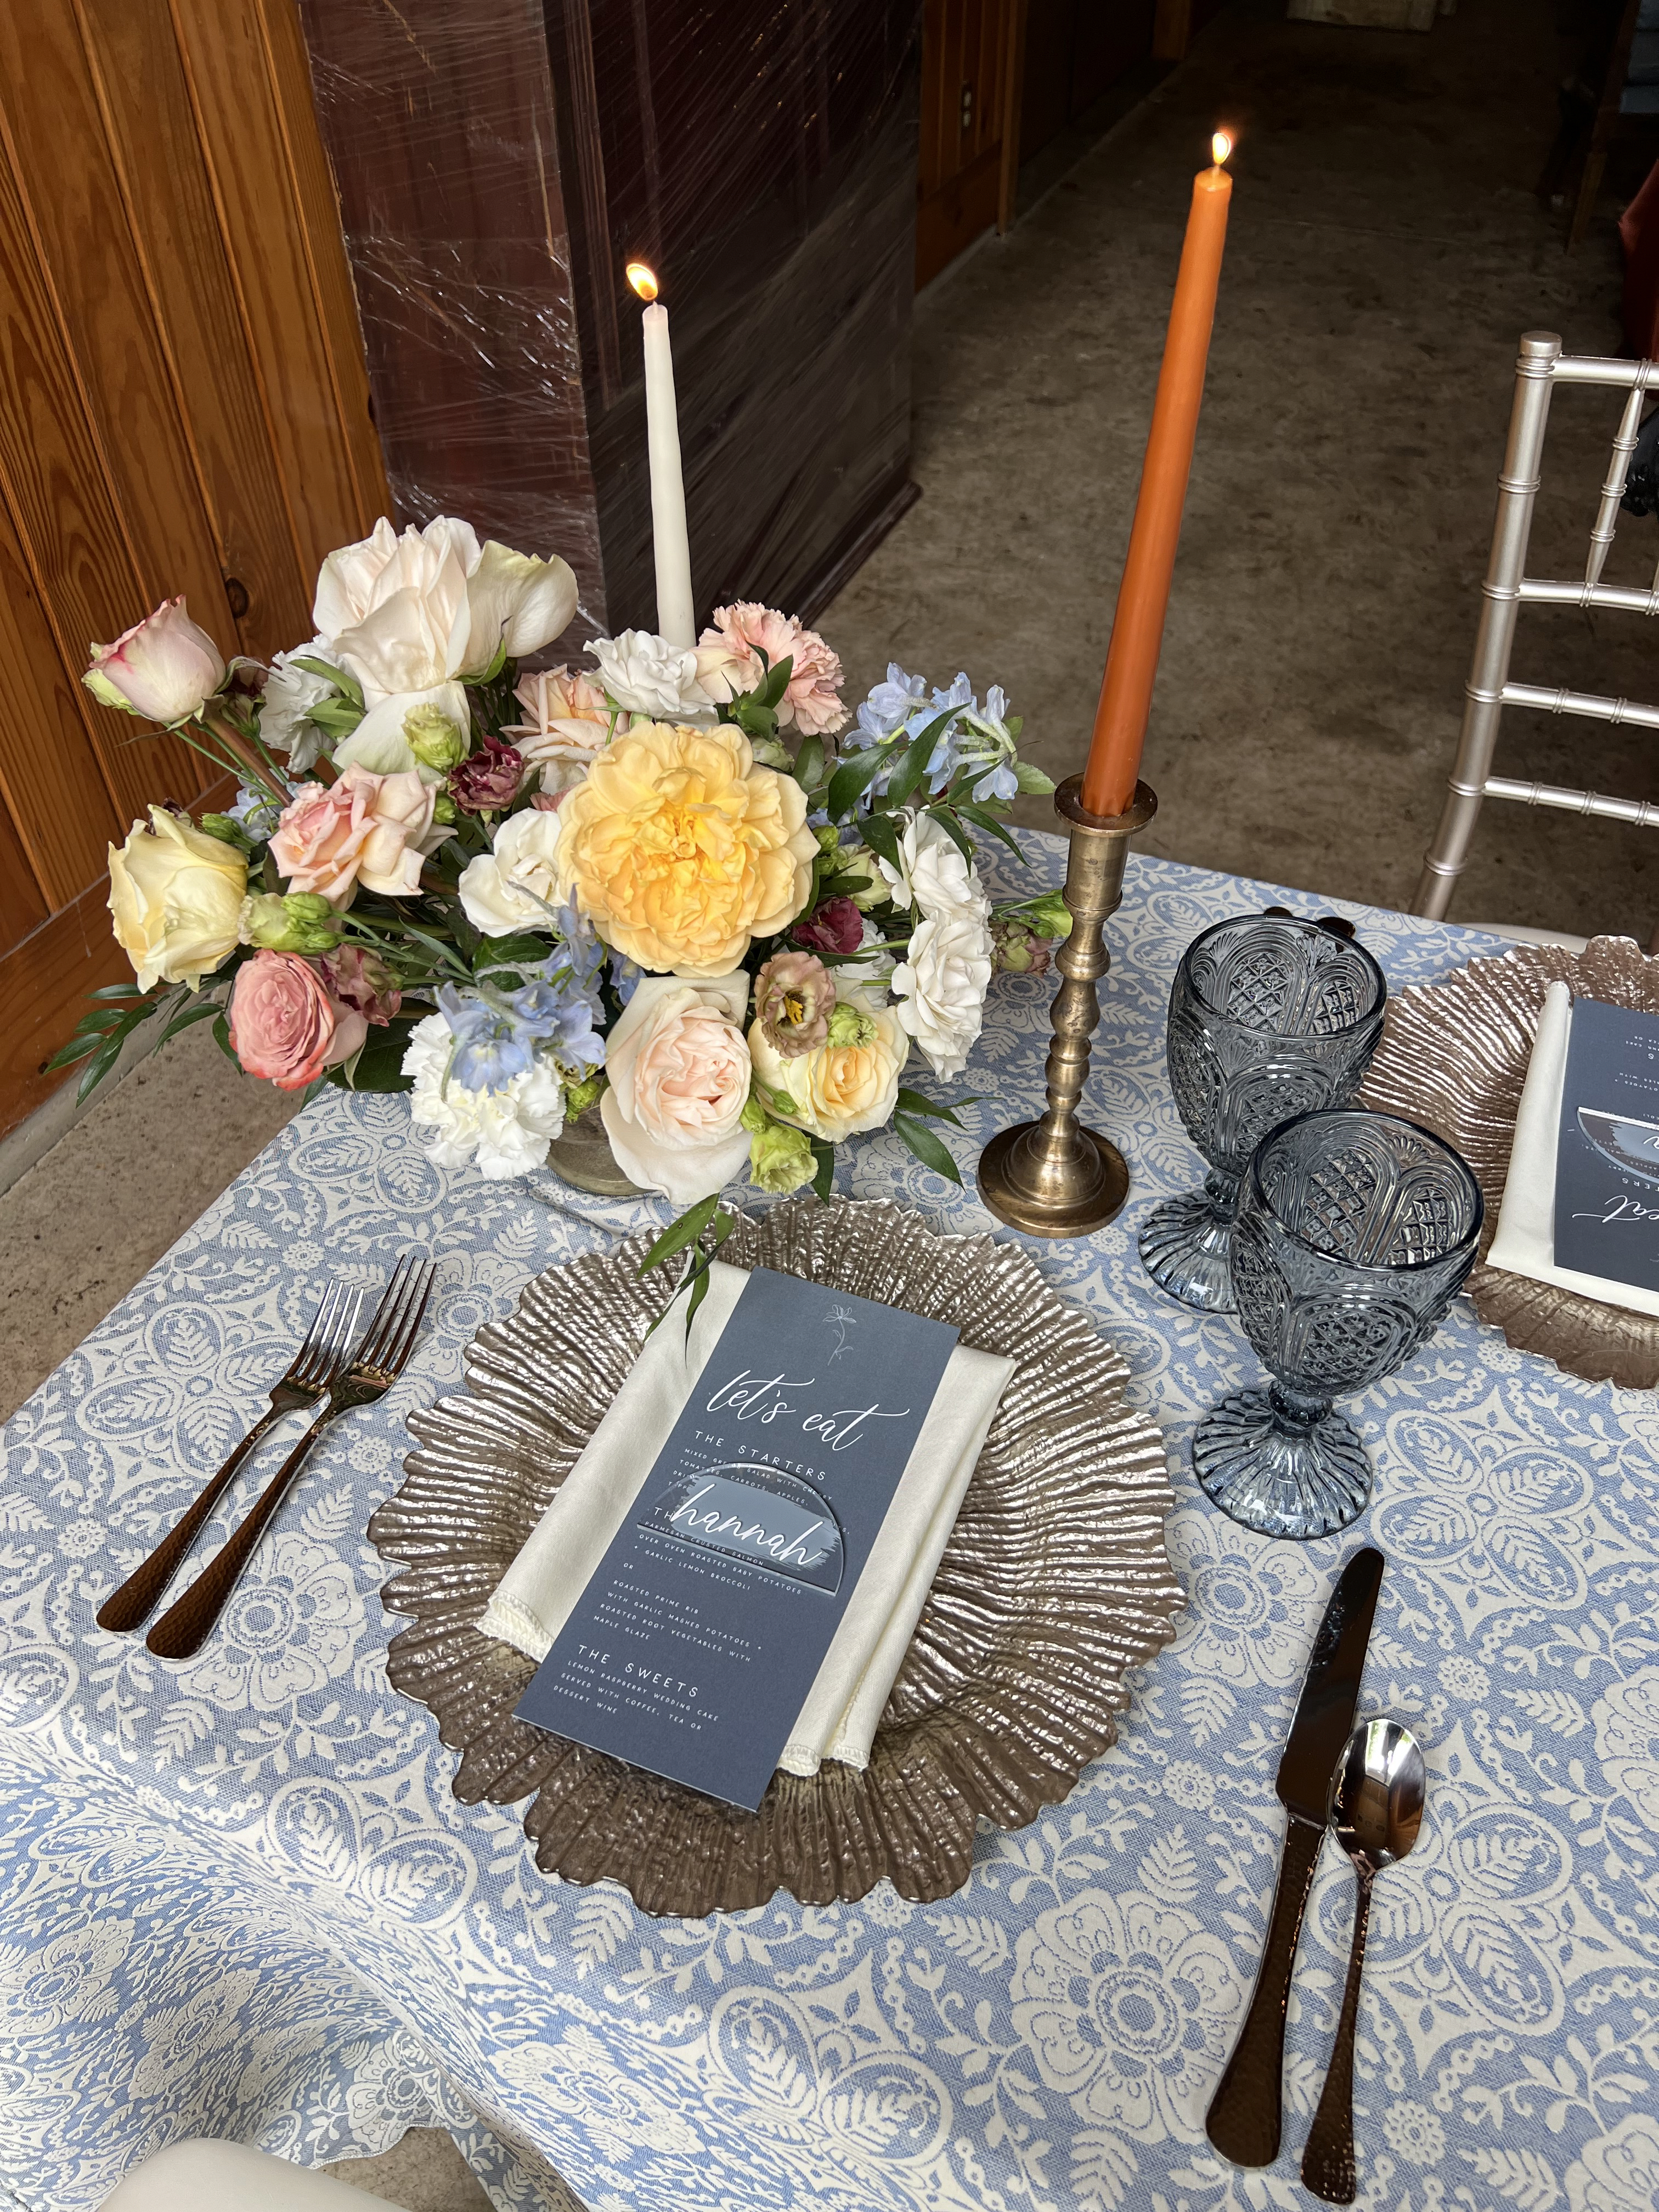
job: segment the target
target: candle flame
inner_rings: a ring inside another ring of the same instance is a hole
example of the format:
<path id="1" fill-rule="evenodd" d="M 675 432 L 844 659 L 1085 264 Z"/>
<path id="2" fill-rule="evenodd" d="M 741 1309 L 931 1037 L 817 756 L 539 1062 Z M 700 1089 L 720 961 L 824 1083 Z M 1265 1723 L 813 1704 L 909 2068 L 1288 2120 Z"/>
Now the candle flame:
<path id="1" fill-rule="evenodd" d="M 1232 149 L 1233 141 L 1231 136 L 1224 131 L 1218 131 L 1212 136 L 1212 147 L 1213 161 L 1218 167 L 1226 161 Z"/>
<path id="2" fill-rule="evenodd" d="M 657 299 L 659 289 L 658 279 L 648 265 L 641 261 L 630 261 L 626 265 L 625 273 L 629 282 L 637 295 L 648 302 Z"/>

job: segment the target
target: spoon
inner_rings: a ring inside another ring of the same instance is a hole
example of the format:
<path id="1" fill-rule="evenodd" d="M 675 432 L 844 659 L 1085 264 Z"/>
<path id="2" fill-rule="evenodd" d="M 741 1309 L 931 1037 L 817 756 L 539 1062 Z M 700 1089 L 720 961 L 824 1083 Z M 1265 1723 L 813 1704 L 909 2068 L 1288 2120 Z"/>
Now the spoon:
<path id="1" fill-rule="evenodd" d="M 1418 1838 L 1424 1805 L 1426 1773 L 1421 1747 L 1409 1731 L 1393 1721 L 1376 1720 L 1359 1725 L 1351 1735 L 1330 1784 L 1327 1820 L 1354 1866 L 1358 1883 L 1350 1960 L 1331 2063 L 1304 2150 L 1301 2170 L 1304 2184 L 1323 2201 L 1347 2205 L 1356 2198 L 1356 2177 L 1352 2134 L 1352 2076 L 1358 2012 L 1372 1884 L 1380 1869 L 1409 1854 Z"/>

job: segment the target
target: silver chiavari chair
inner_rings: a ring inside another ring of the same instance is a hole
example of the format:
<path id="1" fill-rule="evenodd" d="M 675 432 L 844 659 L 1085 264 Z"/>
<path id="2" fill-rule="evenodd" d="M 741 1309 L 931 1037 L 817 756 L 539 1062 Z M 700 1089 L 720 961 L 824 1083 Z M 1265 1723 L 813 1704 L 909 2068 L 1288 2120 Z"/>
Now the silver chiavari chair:
<path id="1" fill-rule="evenodd" d="M 1529 332 L 1520 342 L 1516 392 L 1499 489 L 1494 533 L 1456 757 L 1438 828 L 1428 851 L 1412 911 L 1437 920 L 1445 916 L 1486 798 L 1503 799 L 1647 826 L 1659 826 L 1659 805 L 1498 775 L 1491 772 L 1503 708 L 1517 706 L 1659 730 L 1659 708 L 1627 700 L 1510 681 L 1509 672 L 1519 609 L 1528 604 L 1601 609 L 1650 616 L 1659 614 L 1659 574 L 1648 591 L 1601 582 L 1648 392 L 1659 390 L 1659 362 L 1566 356 L 1555 333 Z M 1583 579 L 1561 581 L 1528 577 L 1524 572 L 1552 394 L 1559 383 L 1623 388 L 1628 392 L 1599 501 Z M 1504 929 L 1502 934 L 1569 943 L 1548 933 Z"/>

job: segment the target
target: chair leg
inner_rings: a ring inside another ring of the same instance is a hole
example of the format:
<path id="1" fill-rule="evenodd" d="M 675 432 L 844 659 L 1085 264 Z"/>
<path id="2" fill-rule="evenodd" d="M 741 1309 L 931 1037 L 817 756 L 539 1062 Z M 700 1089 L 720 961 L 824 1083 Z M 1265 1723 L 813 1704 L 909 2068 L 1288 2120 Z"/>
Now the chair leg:
<path id="1" fill-rule="evenodd" d="M 1559 335 L 1530 331 L 1521 341 L 1515 397 L 1499 488 L 1493 537 L 1457 752 L 1439 823 L 1428 851 L 1411 911 L 1431 919 L 1445 918 L 1457 877 L 1463 869 L 1481 805 L 1494 750 L 1509 669 L 1533 509 L 1539 482 L 1555 362 L 1562 349 Z"/>

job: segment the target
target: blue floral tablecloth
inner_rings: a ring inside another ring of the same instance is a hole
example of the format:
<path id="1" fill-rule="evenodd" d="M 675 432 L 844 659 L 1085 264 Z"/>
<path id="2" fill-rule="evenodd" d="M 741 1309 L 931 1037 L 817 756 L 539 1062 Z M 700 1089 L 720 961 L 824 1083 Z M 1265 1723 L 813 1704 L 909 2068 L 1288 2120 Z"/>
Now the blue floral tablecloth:
<path id="1" fill-rule="evenodd" d="M 459 1806 L 431 1718 L 389 1691 L 369 1512 L 398 1483 L 405 1409 L 460 1386 L 463 1346 L 539 1269 L 638 1227 L 645 1210 L 435 1170 L 413 1141 L 403 1101 L 328 1095 L 289 1127 L 33 1397 L 9 1426 L 0 1510 L 0 2175 L 28 2212 L 91 2208 L 138 2155 L 185 2133 L 225 2135 L 311 2163 L 384 2149 L 411 2124 L 449 2125 L 501 2207 L 539 2201 L 517 2142 L 550 2159 L 594 2212 L 843 2207 L 845 2212 L 1193 2212 L 1307 2203 L 1294 2174 L 1340 1996 L 1352 1877 L 1328 1848 L 1304 1935 L 1288 2046 L 1286 2150 L 1274 2170 L 1246 2176 L 1211 2155 L 1201 2122 L 1258 1963 L 1283 1826 L 1272 1778 L 1317 1617 L 1339 1560 L 1368 1538 L 1389 1558 L 1361 1706 L 1407 1718 L 1427 1746 L 1431 1784 L 1422 1842 L 1378 1883 L 1355 2087 L 1363 2205 L 1644 2212 L 1659 2201 L 1659 1430 L 1651 1396 L 1571 1380 L 1480 1328 L 1466 1302 L 1407 1369 L 1352 1406 L 1381 1468 L 1370 1514 L 1347 1538 L 1306 1548 L 1254 1539 L 1206 1506 L 1188 1465 L 1192 1426 L 1213 1398 L 1257 1370 L 1234 1323 L 1199 1321 L 1151 1290 L 1133 1243 L 1147 1206 L 1198 1177 L 1163 1072 L 1162 1014 L 1175 962 L 1200 927 L 1276 896 L 1305 914 L 1333 903 L 1135 857 L 1118 921 L 1090 1110 L 1130 1153 L 1136 1183 L 1121 1222 L 1086 1243 L 1032 1247 L 1043 1270 L 1128 1356 L 1136 1397 L 1164 1428 L 1178 1499 L 1167 1540 L 1189 1600 L 1177 1641 L 1137 1676 L 1121 1740 L 1063 1804 L 1018 1834 L 983 1831 L 971 1882 L 938 1906 L 912 1907 L 884 1885 L 857 1905 L 653 1923 L 614 1889 L 568 1887 L 538 1875 L 512 1810 Z M 94 1627 L 95 1608 L 179 1511 L 258 1407 L 331 1273 L 375 1283 L 409 1245 L 443 1258 L 434 1322 L 398 1390 L 333 1431 L 202 1654 L 175 1667 Z M 1050 982 L 997 983 L 957 1158 L 1039 1102 Z M 995 1224 L 888 1135 L 860 1145 L 842 1187 L 903 1200 L 942 1228 Z M 1398 988 L 1495 947 L 1457 929 L 1346 906 Z M 1055 879 L 1062 848 L 1028 840 Z"/>

